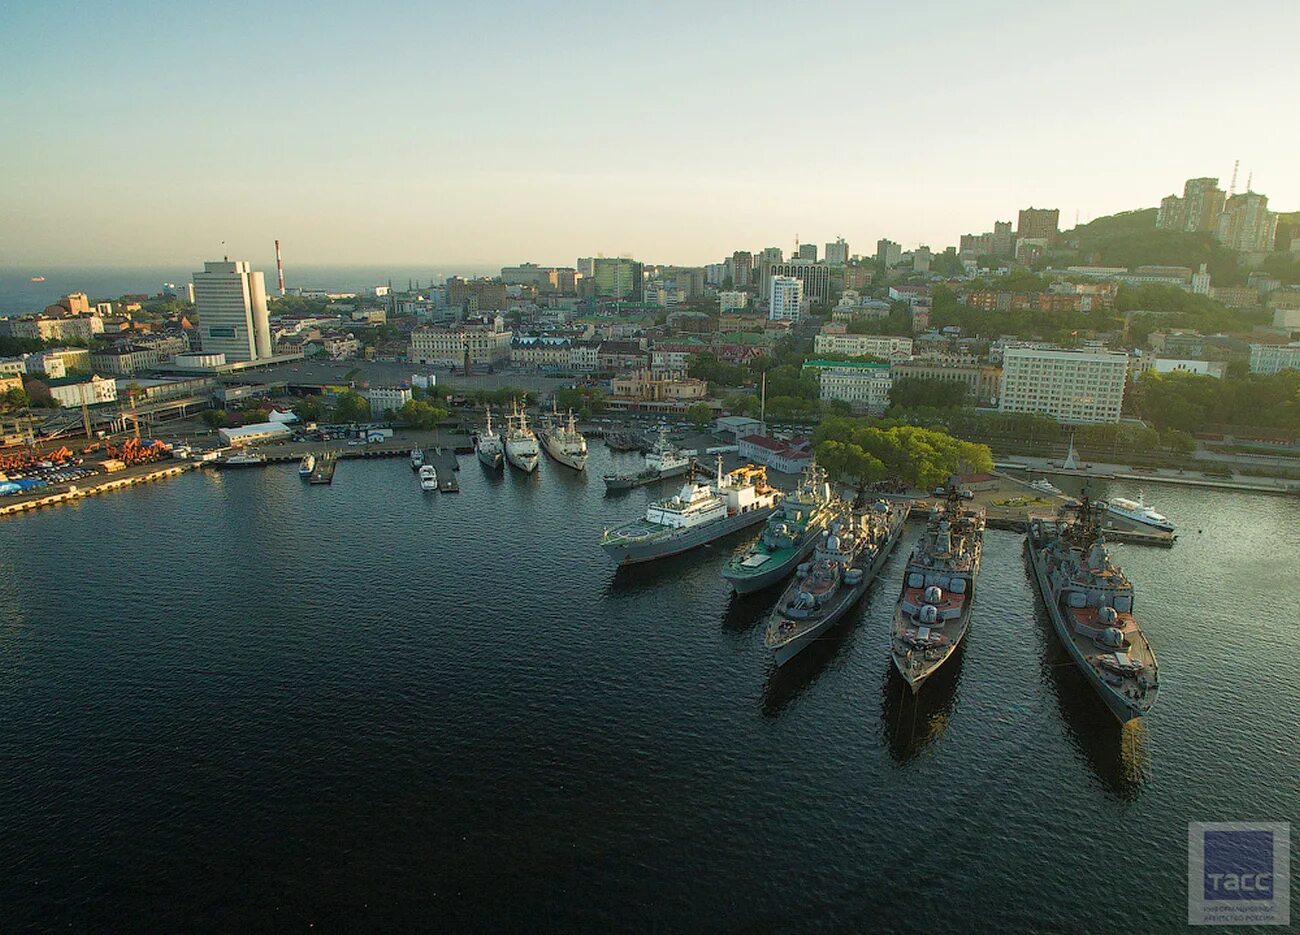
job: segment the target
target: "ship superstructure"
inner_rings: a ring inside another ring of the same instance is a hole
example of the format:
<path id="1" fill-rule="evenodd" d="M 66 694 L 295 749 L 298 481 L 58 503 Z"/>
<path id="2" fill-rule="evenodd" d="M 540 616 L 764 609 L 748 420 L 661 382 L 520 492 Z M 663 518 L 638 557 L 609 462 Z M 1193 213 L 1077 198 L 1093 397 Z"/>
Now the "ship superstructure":
<path id="1" fill-rule="evenodd" d="M 892 626 L 891 655 L 894 666 L 914 693 L 954 654 L 968 633 L 982 551 L 985 516 L 983 510 L 966 508 L 955 476 L 947 486 L 945 503 L 935 505 L 927 519 L 927 526 L 908 560 Z"/>
<path id="2" fill-rule="evenodd" d="M 779 507 L 768 520 L 759 538 L 725 565 L 721 573 L 738 593 L 750 593 L 778 583 L 791 573 L 816 547 L 822 532 L 836 513 L 837 504 L 825 472 L 813 461 L 807 468 L 798 488 L 783 499 Z"/>
<path id="3" fill-rule="evenodd" d="M 1123 723 L 1148 713 L 1158 694 L 1158 664 L 1153 650 L 1134 616 L 1134 587 L 1123 571 L 1109 558 L 1101 523 L 1108 504 L 1090 499 L 1085 492 L 1073 518 L 1031 518 L 1027 541 L 1032 571 L 1057 636 L 1075 664 L 1115 716 Z"/>

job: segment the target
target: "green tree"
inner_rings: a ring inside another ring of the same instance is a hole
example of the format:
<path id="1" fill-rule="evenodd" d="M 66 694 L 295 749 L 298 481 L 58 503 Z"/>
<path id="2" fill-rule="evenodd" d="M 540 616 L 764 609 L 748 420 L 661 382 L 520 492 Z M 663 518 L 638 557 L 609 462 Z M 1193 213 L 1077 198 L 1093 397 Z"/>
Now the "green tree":
<path id="1" fill-rule="evenodd" d="M 919 407 L 938 409 L 948 409 L 963 405 L 966 397 L 966 387 L 963 383 L 930 378 L 912 377 L 903 377 L 893 382 L 890 392 L 891 409 L 911 409 Z"/>
<path id="2" fill-rule="evenodd" d="M 596 387 L 578 386 L 557 390 L 555 394 L 557 408 L 566 412 L 571 410 L 587 418 L 604 411 L 606 407 L 606 394 Z"/>
<path id="3" fill-rule="evenodd" d="M 338 423 L 367 422 L 371 417 L 371 411 L 369 401 L 364 397 L 353 390 L 340 396 L 336 402 L 332 416 L 333 422 Z"/>
<path id="4" fill-rule="evenodd" d="M 694 426 L 698 430 L 702 430 L 708 425 L 712 418 L 712 410 L 707 403 L 700 402 L 692 405 L 686 412 L 686 417 Z"/>
<path id="5" fill-rule="evenodd" d="M 729 414 L 745 416 L 755 416 L 759 414 L 761 407 L 761 403 L 759 397 L 751 393 L 741 392 L 734 392 L 726 396 L 724 400 L 724 407 Z"/>
<path id="6" fill-rule="evenodd" d="M 448 417 L 448 411 L 425 401 L 413 400 L 408 401 L 396 412 L 396 416 L 405 424 L 411 427 L 427 430 L 434 429 L 440 421 Z"/>
<path id="7" fill-rule="evenodd" d="M 318 395 L 309 395 L 299 399 L 292 405 L 292 411 L 304 422 L 316 422 L 324 418 L 327 408 L 323 399 Z"/>
<path id="8" fill-rule="evenodd" d="M 31 401 L 25 389 L 21 387 L 14 387 L 3 394 L 0 398 L 0 407 L 8 411 L 17 410 L 27 408 L 31 405 Z"/>
<path id="9" fill-rule="evenodd" d="M 211 428 L 218 428 L 225 427 L 229 421 L 227 412 L 223 409 L 210 409 L 203 412 L 202 417 L 202 421 Z"/>

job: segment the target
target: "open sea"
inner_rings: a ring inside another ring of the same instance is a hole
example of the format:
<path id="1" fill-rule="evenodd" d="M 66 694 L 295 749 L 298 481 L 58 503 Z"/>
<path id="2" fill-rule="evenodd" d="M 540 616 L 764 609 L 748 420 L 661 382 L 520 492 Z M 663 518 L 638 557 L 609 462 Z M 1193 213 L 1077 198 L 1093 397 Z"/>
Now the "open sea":
<path id="1" fill-rule="evenodd" d="M 1139 590 L 1137 611 L 1161 661 L 1161 699 L 1145 722 L 1119 728 L 1059 647 L 1027 574 L 1022 535 L 989 531 L 968 645 L 913 703 L 888 666 L 888 626 L 915 524 L 866 599 L 818 645 L 778 673 L 762 645 L 762 619 L 779 594 L 732 597 L 717 571 L 752 533 L 646 567 L 616 572 L 595 543 L 602 529 L 641 512 L 653 491 L 606 497 L 600 473 L 636 462 L 596 444 L 585 476 L 544 460 L 537 475 L 494 475 L 462 456 L 459 494 L 422 494 L 405 459 L 341 463 L 333 487 L 306 486 L 291 465 L 219 473 L 207 471 L 0 522 L 0 930 L 618 930 L 1159 933 L 1185 931 L 1188 822 L 1293 819 L 1298 812 L 1300 500 L 1150 485 L 1147 497 L 1181 526 L 1175 548 L 1112 547 Z M 1094 484 L 1093 493 L 1138 493 Z"/>

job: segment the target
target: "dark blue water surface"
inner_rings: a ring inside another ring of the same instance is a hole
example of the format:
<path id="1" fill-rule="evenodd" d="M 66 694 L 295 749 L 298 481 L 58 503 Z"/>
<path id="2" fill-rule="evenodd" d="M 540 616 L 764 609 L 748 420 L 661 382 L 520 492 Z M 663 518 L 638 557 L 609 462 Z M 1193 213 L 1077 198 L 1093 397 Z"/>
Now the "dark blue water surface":
<path id="1" fill-rule="evenodd" d="M 594 543 L 602 528 L 637 514 L 651 492 L 606 498 L 599 477 L 612 457 L 597 445 L 586 477 L 545 461 L 538 475 L 494 477 L 463 457 L 460 495 L 422 494 L 405 460 L 342 463 L 332 488 L 303 485 L 293 465 L 219 474 L 206 472 L 0 523 L 0 923 L 4 929 L 421 927 L 629 929 L 1122 932 L 1184 930 L 1188 821 L 1292 818 L 1297 812 L 1295 729 L 1300 717 L 1296 607 L 1300 504 L 1293 500 L 1165 487 L 1147 491 L 1183 530 L 1175 549 L 1114 548 L 1139 589 L 1138 610 L 1162 662 L 1162 698 L 1147 722 L 1120 729 L 1058 649 L 1025 571 L 1022 535 L 989 532 L 971 636 L 962 653 L 913 704 L 888 670 L 887 631 L 908 539 L 862 605 L 830 637 L 778 674 L 763 649 L 760 620 L 777 594 L 732 598 L 717 571 L 739 540 L 617 574 Z"/>

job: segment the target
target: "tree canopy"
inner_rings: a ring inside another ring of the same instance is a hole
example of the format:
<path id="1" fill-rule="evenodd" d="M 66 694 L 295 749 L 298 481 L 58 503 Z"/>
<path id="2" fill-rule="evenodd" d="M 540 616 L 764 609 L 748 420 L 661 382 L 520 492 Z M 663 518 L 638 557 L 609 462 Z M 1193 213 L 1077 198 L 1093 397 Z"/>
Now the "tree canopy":
<path id="1" fill-rule="evenodd" d="M 850 482 L 872 483 L 888 477 L 904 481 L 914 486 L 928 488 L 945 482 L 952 473 L 988 471 L 992 469 L 992 455 L 988 446 L 960 440 L 944 432 L 912 425 L 879 426 L 867 420 L 838 416 L 825 419 L 812 436 L 817 460 L 835 477 Z"/>
<path id="2" fill-rule="evenodd" d="M 1300 437 L 1300 372 L 1289 370 L 1273 375 L 1248 374 L 1243 377 L 1226 376 L 1222 379 L 1201 375 L 1181 373 L 1160 374 L 1150 371 L 1144 374 L 1131 392 L 1132 406 L 1138 415 L 1158 428 L 1196 432 L 1212 426 L 1233 426 L 1272 430 L 1289 437 Z"/>
<path id="3" fill-rule="evenodd" d="M 903 377 L 893 381 L 890 392 L 890 400 L 891 408 L 910 409 L 921 407 L 939 409 L 947 409 L 962 405 L 966 398 L 967 390 L 965 383 L 922 377 Z"/>

